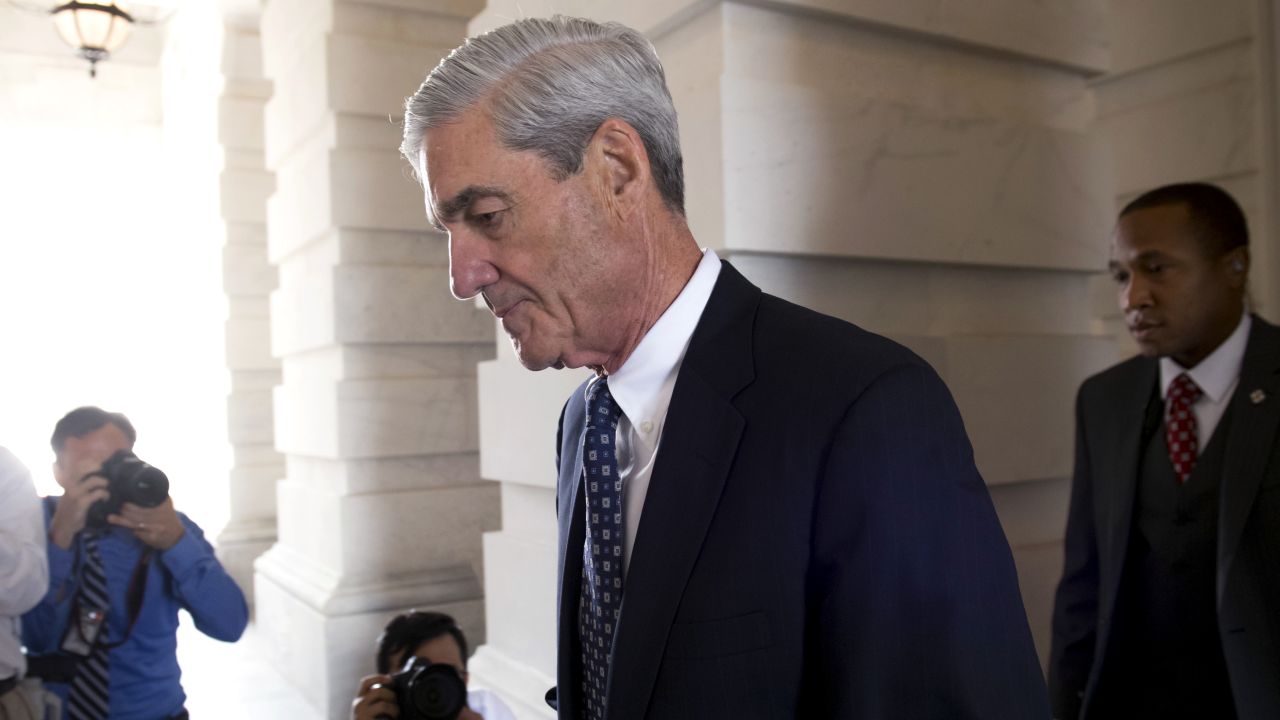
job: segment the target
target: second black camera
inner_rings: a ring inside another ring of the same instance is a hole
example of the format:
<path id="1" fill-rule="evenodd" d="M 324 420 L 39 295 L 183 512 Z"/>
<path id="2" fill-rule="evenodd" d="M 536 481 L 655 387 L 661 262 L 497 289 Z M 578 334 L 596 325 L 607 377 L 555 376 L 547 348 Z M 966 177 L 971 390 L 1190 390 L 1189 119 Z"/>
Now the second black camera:
<path id="1" fill-rule="evenodd" d="M 466 705 L 467 695 L 465 682 L 457 669 L 451 665 L 430 662 L 414 656 L 399 674 L 393 676 L 390 685 L 396 695 L 399 708 L 399 720 L 455 720 Z"/>

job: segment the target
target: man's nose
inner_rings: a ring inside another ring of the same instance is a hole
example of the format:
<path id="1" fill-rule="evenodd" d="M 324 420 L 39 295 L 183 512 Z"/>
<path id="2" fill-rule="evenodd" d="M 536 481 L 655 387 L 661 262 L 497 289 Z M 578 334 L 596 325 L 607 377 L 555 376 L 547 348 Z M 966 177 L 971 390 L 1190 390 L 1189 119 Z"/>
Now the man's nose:
<path id="1" fill-rule="evenodd" d="M 1122 311 L 1127 312 L 1144 308 L 1151 306 L 1152 300 L 1149 284 L 1140 276 L 1135 274 L 1128 279 L 1121 291 L 1120 303 Z"/>
<path id="2" fill-rule="evenodd" d="M 449 251 L 451 291 L 455 298 L 462 300 L 474 297 L 498 279 L 499 273 L 488 254 L 484 242 L 467 237 L 465 232 L 450 232 L 449 243 Z"/>

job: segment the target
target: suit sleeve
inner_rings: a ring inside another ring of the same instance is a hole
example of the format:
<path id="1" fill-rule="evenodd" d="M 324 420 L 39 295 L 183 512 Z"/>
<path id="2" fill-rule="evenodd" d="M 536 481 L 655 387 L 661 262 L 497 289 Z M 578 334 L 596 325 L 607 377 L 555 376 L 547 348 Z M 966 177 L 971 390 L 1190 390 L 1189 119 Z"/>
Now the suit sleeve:
<path id="1" fill-rule="evenodd" d="M 1049 669 L 1051 698 L 1055 719 L 1074 720 L 1079 716 L 1083 695 L 1092 666 L 1095 651 L 1098 604 L 1099 569 L 1093 506 L 1093 481 L 1084 420 L 1084 392 L 1083 388 L 1077 400 L 1076 417 L 1076 442 L 1073 480 L 1064 548 L 1064 571 L 1056 593 L 1053 620 L 1053 635 Z"/>
<path id="2" fill-rule="evenodd" d="M 211 546 L 204 538 L 201 529 L 181 512 L 179 516 L 186 531 L 177 544 L 160 554 L 161 562 L 173 580 L 173 591 L 181 605 L 191 613 L 197 627 L 205 634 L 216 639 L 233 642 L 241 636 L 248 623 L 248 608 L 242 592 L 217 559 Z"/>
<path id="3" fill-rule="evenodd" d="M 912 363 L 889 370 L 870 384 L 848 410 L 835 433 L 817 504 L 810 598 L 813 617 L 805 645 L 818 651 L 806 661 L 807 702 L 813 703 L 809 716 L 847 719 L 938 718 L 1024 719 L 1049 717 L 1045 688 L 1020 597 L 1012 557 L 984 483 L 976 469 L 961 418 L 944 384 L 926 364 Z"/>

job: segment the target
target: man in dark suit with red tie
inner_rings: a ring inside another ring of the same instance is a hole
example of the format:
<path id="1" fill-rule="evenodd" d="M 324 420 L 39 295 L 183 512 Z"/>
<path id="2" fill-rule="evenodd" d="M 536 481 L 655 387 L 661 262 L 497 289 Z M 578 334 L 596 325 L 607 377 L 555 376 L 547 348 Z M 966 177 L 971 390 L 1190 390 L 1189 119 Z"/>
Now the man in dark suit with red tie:
<path id="1" fill-rule="evenodd" d="M 1115 232 L 1110 266 L 1128 326 L 1142 354 L 1088 379 L 1080 389 L 1077 407 L 1076 460 L 1065 547 L 1066 563 L 1056 600 L 1050 668 L 1051 696 L 1057 718 L 1201 718 L 1255 720 L 1280 717 L 1280 408 L 1280 330 L 1245 310 L 1245 293 L 1249 262 L 1247 226 L 1241 209 L 1227 193 L 1211 184 L 1189 183 L 1162 187 L 1140 196 L 1123 209 Z"/>
<path id="2" fill-rule="evenodd" d="M 855 718 L 859 720 L 1045 718 L 1048 706 L 1009 551 L 951 395 L 931 367 L 900 345 L 763 293 L 711 250 L 700 250 L 685 219 L 680 146 L 674 107 L 654 47 L 641 34 L 619 25 L 558 18 L 524 20 L 472 39 L 445 59 L 407 103 L 404 152 L 423 178 L 428 215 L 449 237 L 451 279 L 456 297 L 482 296 L 501 322 L 526 368 L 591 367 L 596 374 L 568 399 L 559 432 L 559 595 L 558 712 L 563 720 Z"/>

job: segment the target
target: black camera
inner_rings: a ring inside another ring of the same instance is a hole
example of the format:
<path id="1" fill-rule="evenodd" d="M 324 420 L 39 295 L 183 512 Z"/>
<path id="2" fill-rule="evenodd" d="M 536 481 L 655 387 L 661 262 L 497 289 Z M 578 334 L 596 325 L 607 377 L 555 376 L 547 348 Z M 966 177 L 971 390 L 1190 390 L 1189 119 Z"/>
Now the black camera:
<path id="1" fill-rule="evenodd" d="M 413 657 L 399 674 L 393 676 L 389 686 L 395 693 L 400 711 L 398 720 L 455 720 L 466 705 L 467 695 L 465 682 L 458 670 L 452 665 L 432 663 L 422 658 Z"/>
<path id="2" fill-rule="evenodd" d="M 168 497 L 169 481 L 163 472 L 141 460 L 129 450 L 119 450 L 104 462 L 99 470 L 85 477 L 100 476 L 107 480 L 108 497 L 93 504 L 87 511 L 87 526 L 97 528 L 106 527 L 108 515 L 118 513 L 125 502 L 148 508 L 158 506 Z"/>

